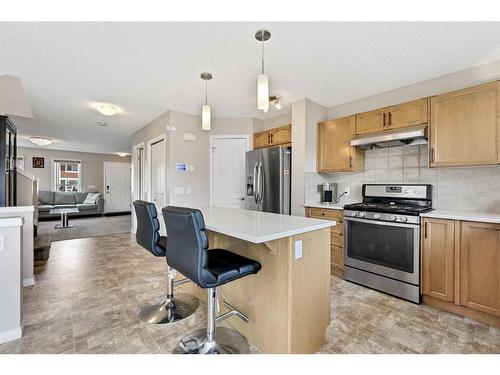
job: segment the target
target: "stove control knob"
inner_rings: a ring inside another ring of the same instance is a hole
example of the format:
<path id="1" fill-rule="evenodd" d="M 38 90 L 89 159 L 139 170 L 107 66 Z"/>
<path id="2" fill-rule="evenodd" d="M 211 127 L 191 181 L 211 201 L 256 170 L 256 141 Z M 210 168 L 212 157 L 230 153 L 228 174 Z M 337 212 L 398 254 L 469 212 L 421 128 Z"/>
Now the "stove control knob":
<path id="1" fill-rule="evenodd" d="M 397 221 L 397 216 L 393 215 L 391 215 L 390 218 L 391 221 Z"/>
<path id="2" fill-rule="evenodd" d="M 380 219 L 381 217 L 381 215 L 379 213 L 375 213 L 374 216 L 375 219 Z"/>
<path id="3" fill-rule="evenodd" d="M 401 223 L 402 222 L 406 222 L 408 220 L 407 217 L 403 216 L 400 218 Z"/>
<path id="4" fill-rule="evenodd" d="M 365 217 L 366 216 L 365 212 L 361 212 L 357 215 L 360 217 Z"/>

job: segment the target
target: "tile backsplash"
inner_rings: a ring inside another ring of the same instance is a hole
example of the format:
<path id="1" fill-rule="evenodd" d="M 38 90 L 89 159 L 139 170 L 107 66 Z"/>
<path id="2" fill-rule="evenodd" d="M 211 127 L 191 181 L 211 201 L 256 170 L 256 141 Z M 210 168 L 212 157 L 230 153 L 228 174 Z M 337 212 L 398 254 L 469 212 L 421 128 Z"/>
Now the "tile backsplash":
<path id="1" fill-rule="evenodd" d="M 367 150 L 365 154 L 365 171 L 360 173 L 341 173 L 327 174 L 305 173 L 305 202 L 318 202 L 320 198 L 317 185 L 327 181 L 338 183 L 338 193 L 343 193 L 345 187 L 349 187 L 350 191 L 349 195 L 341 198 L 341 203 L 352 203 L 361 201 L 361 186 L 365 183 L 417 183 L 433 185 L 433 208 L 500 213 L 500 166 L 490 166 L 459 168 L 428 168 L 428 146 L 424 145 L 416 146 L 405 146 Z"/>

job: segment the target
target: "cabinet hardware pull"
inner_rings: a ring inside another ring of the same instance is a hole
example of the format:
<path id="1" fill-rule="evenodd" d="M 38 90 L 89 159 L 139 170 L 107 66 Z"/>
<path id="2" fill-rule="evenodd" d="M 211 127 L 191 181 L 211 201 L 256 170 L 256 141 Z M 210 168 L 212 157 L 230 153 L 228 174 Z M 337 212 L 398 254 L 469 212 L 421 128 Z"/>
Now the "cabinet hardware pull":
<path id="1" fill-rule="evenodd" d="M 392 114 L 393 113 L 389 112 L 388 117 L 388 125 L 391 125 L 392 123 Z"/>
<path id="2" fill-rule="evenodd" d="M 384 111 L 383 116 L 383 127 L 387 126 L 386 125 L 386 114 Z"/>
<path id="3" fill-rule="evenodd" d="M 271 133 L 271 143 L 273 143 L 273 133 Z"/>
<path id="4" fill-rule="evenodd" d="M 349 157 L 350 163 L 350 168 L 352 168 L 353 160 L 352 161 L 352 156 Z"/>
<path id="5" fill-rule="evenodd" d="M 435 152 L 433 146 L 431 149 L 431 162 L 434 163 L 435 161 Z"/>
<path id="6" fill-rule="evenodd" d="M 424 238 L 427 239 L 427 222 L 425 222 L 424 225 Z"/>

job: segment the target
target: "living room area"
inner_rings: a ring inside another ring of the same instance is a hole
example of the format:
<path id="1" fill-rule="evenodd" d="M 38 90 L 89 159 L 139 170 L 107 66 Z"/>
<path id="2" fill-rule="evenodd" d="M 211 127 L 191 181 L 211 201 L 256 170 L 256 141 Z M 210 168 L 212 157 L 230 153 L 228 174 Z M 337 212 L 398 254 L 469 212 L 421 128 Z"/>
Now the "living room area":
<path id="1" fill-rule="evenodd" d="M 17 168 L 20 178 L 32 179 L 36 193 L 34 221 L 36 231 L 35 246 L 46 247 L 50 242 L 130 232 L 131 225 L 130 212 L 130 155 L 67 151 L 53 149 L 53 143 L 48 138 L 42 139 L 29 139 L 35 147 L 17 147 Z"/>

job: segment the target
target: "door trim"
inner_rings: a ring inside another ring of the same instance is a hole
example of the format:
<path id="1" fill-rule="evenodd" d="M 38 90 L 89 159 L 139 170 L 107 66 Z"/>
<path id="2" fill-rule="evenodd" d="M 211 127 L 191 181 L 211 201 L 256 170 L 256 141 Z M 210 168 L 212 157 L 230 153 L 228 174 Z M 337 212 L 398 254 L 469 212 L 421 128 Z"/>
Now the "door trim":
<path id="1" fill-rule="evenodd" d="M 143 194 L 145 195 L 146 185 L 146 146 L 144 141 L 132 146 L 131 163 L 131 201 L 134 202 L 134 201 L 142 198 Z M 141 147 L 143 151 L 141 162 L 142 191 L 137 193 L 136 186 L 136 172 L 138 164 L 137 161 L 138 151 Z M 131 208 L 132 213 L 131 228 L 131 233 L 135 233 L 136 231 L 137 224 L 135 216 L 135 210 Z"/>
<path id="2" fill-rule="evenodd" d="M 104 205 L 103 210 L 104 208 L 104 213 L 107 213 L 106 208 L 106 201 L 107 201 L 105 193 L 106 189 L 106 165 L 114 164 L 127 165 L 129 166 L 130 170 L 130 177 L 132 177 L 132 172 L 131 167 L 132 169 L 132 163 L 124 162 L 118 162 L 104 161 L 103 164 L 103 186 L 102 195 L 104 198 Z M 129 189 L 130 197 L 131 201 L 129 203 L 129 210 L 132 211 L 132 191 L 131 186 L 132 188 L 132 184 L 131 182 Z"/>
<path id="3" fill-rule="evenodd" d="M 213 186 L 214 179 L 213 172 L 213 154 L 214 140 L 221 139 L 244 139 L 246 143 L 246 152 L 250 151 L 250 135 L 240 134 L 242 135 L 210 135 L 210 144 L 208 152 L 209 153 L 210 169 L 209 173 L 210 177 L 209 186 L 210 184 L 210 205 L 213 205 L 214 199 L 213 195 L 214 191 Z M 246 169 L 246 164 L 245 167 Z"/>

